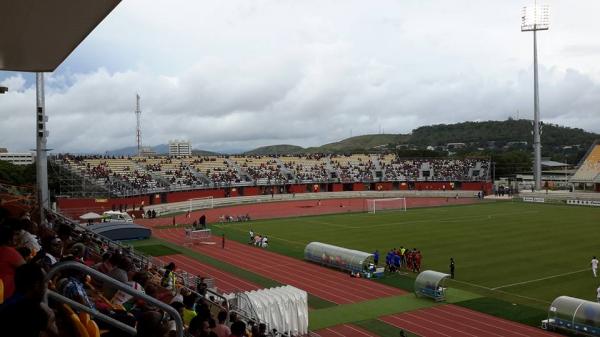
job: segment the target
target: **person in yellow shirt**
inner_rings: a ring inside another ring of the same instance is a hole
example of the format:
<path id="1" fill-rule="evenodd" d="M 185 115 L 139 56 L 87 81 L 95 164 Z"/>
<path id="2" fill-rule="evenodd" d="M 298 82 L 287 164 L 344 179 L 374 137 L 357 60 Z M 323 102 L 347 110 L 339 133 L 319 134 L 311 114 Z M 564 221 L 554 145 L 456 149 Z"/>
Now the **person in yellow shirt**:
<path id="1" fill-rule="evenodd" d="M 183 301 L 184 306 L 183 311 L 183 318 L 182 316 L 183 321 L 186 326 L 189 325 L 192 319 L 197 316 L 197 312 L 195 310 L 196 295 L 194 294 L 191 294 L 184 296 Z"/>

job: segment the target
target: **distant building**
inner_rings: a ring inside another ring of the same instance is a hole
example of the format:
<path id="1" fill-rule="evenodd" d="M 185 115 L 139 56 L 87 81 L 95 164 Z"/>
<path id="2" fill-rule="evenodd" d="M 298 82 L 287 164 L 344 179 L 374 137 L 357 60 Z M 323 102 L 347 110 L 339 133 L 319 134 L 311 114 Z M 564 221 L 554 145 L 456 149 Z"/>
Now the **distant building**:
<path id="1" fill-rule="evenodd" d="M 0 160 L 9 162 L 15 165 L 27 165 L 35 163 L 35 157 L 34 153 L 30 152 L 8 152 L 6 149 L 2 148 L 3 151 L 0 151 Z"/>
<path id="2" fill-rule="evenodd" d="M 142 146 L 140 150 L 139 156 L 148 157 L 154 156 L 157 154 L 156 151 L 153 150 L 152 147 L 146 146 Z"/>
<path id="3" fill-rule="evenodd" d="M 175 140 L 173 141 L 169 141 L 169 156 L 175 157 L 186 156 L 191 156 L 192 154 L 192 149 L 191 142 L 187 141 L 183 141 Z"/>
<path id="4" fill-rule="evenodd" d="M 454 149 L 465 148 L 466 146 L 466 144 L 465 143 L 457 142 L 455 143 L 449 143 L 446 145 L 448 149 L 449 150 Z"/>

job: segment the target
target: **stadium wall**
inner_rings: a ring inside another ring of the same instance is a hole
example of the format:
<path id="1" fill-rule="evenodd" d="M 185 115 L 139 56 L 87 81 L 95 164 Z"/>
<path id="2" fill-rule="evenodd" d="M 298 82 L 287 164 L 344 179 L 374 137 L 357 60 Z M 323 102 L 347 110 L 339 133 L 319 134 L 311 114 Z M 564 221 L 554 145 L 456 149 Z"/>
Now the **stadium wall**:
<path id="1" fill-rule="evenodd" d="M 146 206 L 160 204 L 182 202 L 194 198 L 208 197 L 219 198 L 245 196 L 257 196 L 270 193 L 270 188 L 274 188 L 275 194 L 279 194 L 279 186 L 246 186 L 240 187 L 209 189 L 155 193 L 134 197 L 112 198 L 77 198 L 57 197 L 57 207 L 63 211 L 70 210 L 83 210 L 97 212 L 101 212 L 122 207 L 129 209 L 134 207 L 138 208 L 142 205 Z M 295 184 L 287 186 L 287 193 L 309 193 L 355 191 L 392 191 L 397 190 L 406 191 L 411 189 L 411 183 L 379 182 L 381 183 L 357 183 L 345 184 L 341 183 L 305 184 Z M 465 182 L 452 184 L 448 182 L 415 182 L 412 189 L 419 191 L 441 191 L 445 188 L 448 192 L 453 190 L 452 186 L 457 186 L 456 190 L 470 191 L 478 191 L 482 190 L 489 194 L 492 192 L 492 182 Z M 596 189 L 600 192 L 600 184 L 596 184 Z"/>

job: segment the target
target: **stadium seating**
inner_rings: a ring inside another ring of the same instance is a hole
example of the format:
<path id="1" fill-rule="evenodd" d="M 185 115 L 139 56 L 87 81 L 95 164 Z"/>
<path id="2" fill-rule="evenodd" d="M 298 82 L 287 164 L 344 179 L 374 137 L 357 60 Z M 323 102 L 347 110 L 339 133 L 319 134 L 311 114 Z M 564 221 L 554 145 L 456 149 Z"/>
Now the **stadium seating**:
<path id="1" fill-rule="evenodd" d="M 594 144 L 583 161 L 578 169 L 571 179 L 571 181 L 576 182 L 600 182 L 600 181 L 595 181 L 600 178 L 600 144 Z"/>
<path id="2" fill-rule="evenodd" d="M 126 191 L 136 190 L 142 193 L 163 190 L 175 190 L 225 186 L 266 185 L 285 183 L 342 182 L 399 181 L 487 181 L 489 177 L 489 160 L 472 158 L 460 159 L 420 159 L 399 158 L 392 154 L 369 155 L 365 154 L 337 155 L 309 154 L 308 155 L 256 156 L 195 156 L 175 158 L 163 157 L 114 157 L 61 155 L 57 159 L 74 171 L 98 185 L 102 185 L 119 195 Z"/>
<path id="3" fill-rule="evenodd" d="M 91 312 L 99 312 L 134 326 L 142 324 L 141 315 L 145 312 L 159 312 L 162 317 L 164 309 L 139 301 L 131 302 L 134 306 L 126 306 L 113 302 L 119 293 L 115 294 L 112 301 L 104 296 L 104 288 L 97 287 L 90 276 L 82 277 L 86 274 L 60 271 L 53 276 L 51 271 L 62 261 L 90 266 L 98 272 L 106 273 L 113 278 L 117 275 L 110 272 L 111 268 L 122 268 L 126 271 L 145 276 L 137 280 L 148 280 L 142 282 L 146 294 L 166 304 L 181 300 L 176 297 L 194 296 L 198 307 L 206 307 L 211 317 L 216 317 L 217 312 L 231 310 L 224 297 L 209 288 L 206 296 L 201 299 L 196 291 L 197 277 L 181 272 L 176 273 L 176 283 L 172 289 L 167 289 L 162 286 L 162 280 L 166 270 L 158 261 L 134 252 L 130 249 L 93 233 L 57 213 L 48 210 L 45 222 L 49 226 L 41 226 L 34 223 L 31 227 L 39 237 L 43 249 L 28 263 L 38 265 L 50 272 L 48 276 L 51 281 L 49 287 L 58 297 L 50 296 L 49 308 L 55 312 L 55 317 L 63 317 L 57 320 L 59 335 L 83 337 L 100 337 L 99 326 L 89 314 L 79 310 L 69 304 L 60 301 L 61 295 L 81 305 L 90 307 Z M 2 216 L 0 221 L 3 225 L 11 227 L 22 220 Z M 65 252 L 62 256 L 56 255 L 55 260 L 49 259 L 47 254 L 57 254 L 50 246 L 57 242 L 61 247 L 58 251 Z M 237 320 L 260 322 L 259 318 L 246 316 L 243 312 L 237 312 Z M 105 271 L 102 269 L 105 262 L 110 263 L 111 259 L 103 260 L 102 257 L 109 255 L 116 264 Z M 102 328 L 109 332 L 115 327 L 104 323 Z M 166 325 L 167 321 L 160 323 L 164 327 L 175 328 L 176 324 Z M 59 236 L 65 238 L 65 241 L 56 241 Z M 120 265 L 129 260 L 128 267 Z M 134 286 L 130 278 L 128 284 Z M 4 209 L 0 214 L 7 214 Z"/>

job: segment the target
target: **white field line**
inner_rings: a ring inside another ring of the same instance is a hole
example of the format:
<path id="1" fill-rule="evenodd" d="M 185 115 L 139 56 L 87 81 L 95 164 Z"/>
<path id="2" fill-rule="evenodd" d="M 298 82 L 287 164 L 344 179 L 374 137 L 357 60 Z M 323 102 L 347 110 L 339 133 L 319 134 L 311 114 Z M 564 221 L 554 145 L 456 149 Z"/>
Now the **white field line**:
<path id="1" fill-rule="evenodd" d="M 536 298 L 521 295 L 513 293 L 500 290 L 495 290 L 491 288 L 476 284 L 468 282 L 463 281 L 459 281 L 455 279 L 452 279 L 451 282 L 454 282 L 463 284 L 479 288 L 486 290 L 504 294 L 529 300 L 534 301 L 539 303 L 550 304 L 550 302 Z"/>
<path id="2" fill-rule="evenodd" d="M 583 269 L 575 271 L 559 274 L 554 275 L 546 277 L 536 279 L 520 282 L 504 285 L 497 287 L 491 288 L 491 290 L 496 290 L 509 287 L 526 284 L 537 282 L 550 279 L 574 274 L 579 273 L 586 271 L 591 271 L 590 267 L 585 269 Z"/>

